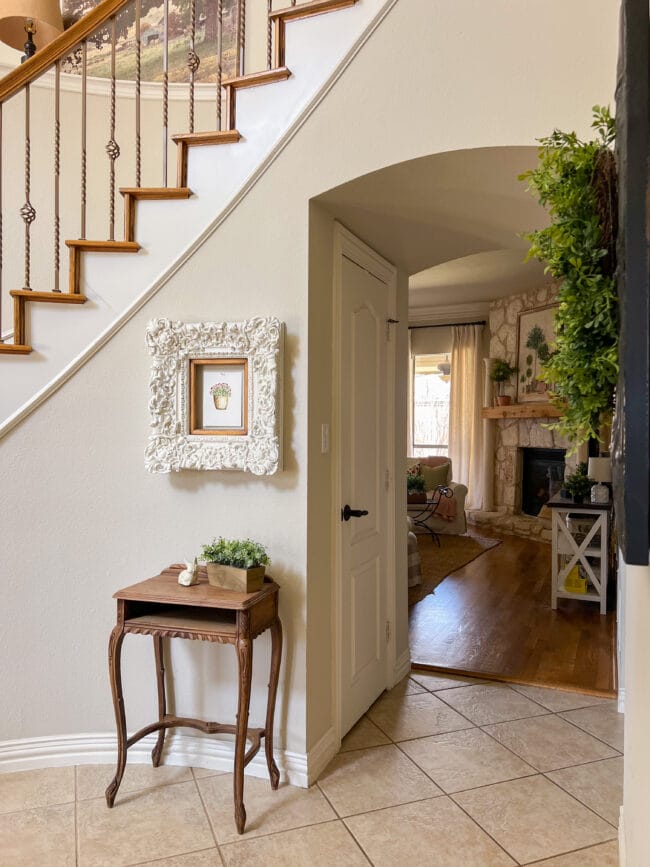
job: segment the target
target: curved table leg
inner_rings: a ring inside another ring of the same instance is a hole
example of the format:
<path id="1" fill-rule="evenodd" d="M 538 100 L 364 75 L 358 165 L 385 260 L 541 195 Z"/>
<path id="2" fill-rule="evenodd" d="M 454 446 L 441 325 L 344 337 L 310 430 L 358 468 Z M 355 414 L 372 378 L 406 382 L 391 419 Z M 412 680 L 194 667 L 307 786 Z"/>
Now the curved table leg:
<path id="1" fill-rule="evenodd" d="M 268 687 L 267 709 L 265 727 L 265 753 L 272 789 L 277 790 L 279 783 L 279 771 L 273 756 L 273 734 L 274 716 L 282 649 L 282 627 L 280 619 L 276 618 L 271 627 L 272 653 L 271 658 L 270 677 Z"/>
<path id="2" fill-rule="evenodd" d="M 109 640 L 109 670 L 117 732 L 117 767 L 115 775 L 105 792 L 107 806 L 112 808 L 125 770 L 127 749 L 126 721 L 121 678 L 121 648 L 125 633 L 121 625 L 116 625 L 112 631 Z"/>
<path id="3" fill-rule="evenodd" d="M 237 640 L 236 647 L 239 671 L 239 687 L 238 710 L 236 724 L 235 758 L 234 765 L 234 805 L 235 821 L 238 833 L 242 834 L 245 828 L 246 814 L 243 800 L 244 780 L 244 767 L 251 687 L 252 663 L 252 643 L 248 626 L 248 612 L 240 612 L 238 617 L 240 636 Z"/>
<path id="4" fill-rule="evenodd" d="M 159 722 L 162 721 L 166 713 L 165 674 L 164 660 L 163 641 L 162 637 L 158 635 L 153 636 L 155 659 L 157 685 Z M 154 767 L 158 767 L 160 762 L 164 745 L 166 730 L 161 728 L 158 733 L 157 743 L 152 751 L 152 763 Z"/>

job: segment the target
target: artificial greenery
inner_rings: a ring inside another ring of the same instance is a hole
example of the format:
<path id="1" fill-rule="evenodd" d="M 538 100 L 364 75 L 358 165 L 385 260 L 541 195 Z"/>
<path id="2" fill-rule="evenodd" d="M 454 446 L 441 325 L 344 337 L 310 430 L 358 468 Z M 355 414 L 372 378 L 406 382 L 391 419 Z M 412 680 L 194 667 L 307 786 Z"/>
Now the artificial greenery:
<path id="1" fill-rule="evenodd" d="M 407 494 L 420 493 L 426 493 L 426 484 L 424 476 L 421 474 L 407 473 Z"/>
<path id="2" fill-rule="evenodd" d="M 217 563 L 223 565 L 229 565 L 237 568 L 248 569 L 264 565 L 269 565 L 271 561 L 264 546 L 249 539 L 241 540 L 228 540 L 220 537 L 209 544 L 203 546 L 202 557 L 205 561 Z"/>
<path id="3" fill-rule="evenodd" d="M 609 415 L 613 409 L 618 367 L 618 309 L 615 279 L 616 207 L 616 169 L 611 147 L 615 136 L 615 123 L 607 107 L 594 106 L 592 127 L 597 133 L 595 140 L 583 142 L 575 134 L 556 130 L 548 137 L 540 140 L 539 165 L 519 178 L 528 181 L 528 188 L 549 211 L 551 222 L 547 228 L 524 235 L 531 243 L 529 255 L 546 263 L 546 271 L 561 280 L 558 297 L 559 307 L 555 321 L 555 346 L 533 346 L 542 364 L 542 376 L 553 388 L 552 401 L 563 413 L 552 426 L 576 445 L 598 435 L 601 415 Z"/>
<path id="4" fill-rule="evenodd" d="M 499 383 L 505 382 L 516 372 L 516 368 L 511 365 L 504 359 L 496 359 L 492 364 L 489 376 L 492 381 Z"/>
<path id="5" fill-rule="evenodd" d="M 588 476 L 587 467 L 587 463 L 583 462 L 577 465 L 575 472 L 565 477 L 563 486 L 567 492 L 576 502 L 580 502 L 589 496 L 592 486 L 596 484 L 595 480 Z"/>

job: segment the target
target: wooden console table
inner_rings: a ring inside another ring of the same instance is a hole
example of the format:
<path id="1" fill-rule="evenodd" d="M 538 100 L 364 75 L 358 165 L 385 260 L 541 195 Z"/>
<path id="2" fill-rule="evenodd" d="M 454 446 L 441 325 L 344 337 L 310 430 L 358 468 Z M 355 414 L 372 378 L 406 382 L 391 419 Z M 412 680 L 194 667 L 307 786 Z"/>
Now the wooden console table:
<path id="1" fill-rule="evenodd" d="M 179 586 L 177 579 L 183 566 L 170 566 L 159 575 L 123 589 L 114 594 L 117 604 L 117 623 L 111 633 L 109 644 L 109 670 L 117 728 L 118 750 L 116 775 L 105 792 L 108 807 L 113 806 L 125 768 L 128 748 L 147 735 L 158 730 L 157 742 L 151 754 L 154 767 L 160 765 L 166 730 L 178 726 L 191 727 L 206 733 L 235 734 L 234 781 L 234 811 L 237 830 L 240 834 L 244 831 L 246 816 L 243 800 L 244 768 L 257 753 L 264 737 L 266 758 L 272 789 L 278 789 L 279 771 L 273 757 L 273 724 L 282 646 L 282 631 L 278 613 L 278 585 L 268 577 L 260 592 L 247 594 L 214 587 L 208 584 L 205 569 L 199 570 L 200 583 L 190 587 Z M 166 707 L 163 641 L 164 637 L 200 640 L 235 645 L 239 669 L 238 708 L 236 725 L 232 725 L 181 717 L 167 713 Z M 124 637 L 128 633 L 152 635 L 154 645 L 158 698 L 158 719 L 127 738 L 126 720 L 121 679 L 121 648 Z M 252 667 L 252 641 L 268 628 L 272 631 L 272 651 L 265 728 L 248 728 Z M 246 751 L 246 741 L 251 740 L 251 747 Z"/>

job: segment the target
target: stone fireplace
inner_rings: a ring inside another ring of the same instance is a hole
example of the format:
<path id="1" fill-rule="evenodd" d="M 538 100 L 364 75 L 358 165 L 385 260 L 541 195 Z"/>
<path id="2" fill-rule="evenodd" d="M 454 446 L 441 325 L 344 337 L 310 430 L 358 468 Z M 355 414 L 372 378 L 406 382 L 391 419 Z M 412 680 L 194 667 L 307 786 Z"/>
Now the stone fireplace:
<path id="1" fill-rule="evenodd" d="M 468 517 L 473 523 L 490 525 L 495 529 L 550 541 L 550 521 L 541 510 L 541 516 L 526 513 L 522 506 L 522 485 L 524 469 L 524 455 L 531 450 L 551 451 L 557 456 L 564 456 L 569 444 L 557 431 L 549 430 L 548 426 L 552 419 L 543 417 L 525 417 L 527 404 L 514 407 L 515 413 L 510 417 L 486 419 L 485 441 L 486 445 L 485 458 L 486 471 L 492 475 L 491 502 L 488 509 L 471 513 Z M 551 304 L 556 297 L 557 287 L 551 284 L 536 290 L 495 300 L 490 306 L 489 320 L 490 334 L 490 359 L 500 358 L 515 363 L 519 312 Z M 576 455 L 565 458 L 567 467 L 572 470 L 576 463 Z M 514 382 L 509 385 L 509 393 L 514 396 Z M 487 387 L 485 406 L 490 403 Z"/>
<path id="2" fill-rule="evenodd" d="M 517 474 L 519 481 L 517 488 L 517 498 L 520 513 L 536 518 L 547 501 L 560 490 L 564 476 L 565 464 L 565 449 L 553 449 L 527 448 L 519 449 Z"/>

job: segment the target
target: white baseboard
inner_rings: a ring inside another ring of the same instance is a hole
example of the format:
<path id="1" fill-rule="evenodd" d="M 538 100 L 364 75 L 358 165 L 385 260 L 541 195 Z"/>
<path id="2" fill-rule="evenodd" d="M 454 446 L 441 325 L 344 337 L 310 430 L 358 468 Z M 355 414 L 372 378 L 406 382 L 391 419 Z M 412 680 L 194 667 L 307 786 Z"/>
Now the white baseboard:
<path id="1" fill-rule="evenodd" d="M 624 714 L 625 712 L 625 688 L 621 688 L 618 690 L 617 703 L 617 708 L 619 713 Z"/>
<path id="2" fill-rule="evenodd" d="M 312 785 L 334 757 L 340 751 L 341 739 L 337 734 L 334 726 L 331 726 L 312 749 L 308 751 L 308 784 Z"/>
<path id="3" fill-rule="evenodd" d="M 52 737 L 46 737 L 0 742 L 0 773 L 82 764 L 114 764 L 116 760 L 116 734 L 96 733 Z M 163 764 L 183 766 L 191 766 L 222 771 L 232 771 L 234 755 L 234 745 L 232 740 L 226 741 L 214 736 L 207 737 L 169 732 L 166 737 Z M 312 776 L 307 755 L 284 750 L 275 750 L 274 755 L 280 771 L 281 779 L 299 787 L 307 787 Z M 137 764 L 147 764 L 151 762 L 151 751 L 158 737 L 154 734 L 144 738 L 128 750 L 128 761 Z M 245 773 L 251 776 L 267 778 L 268 774 L 263 746 L 261 750 L 247 766 Z"/>
<path id="4" fill-rule="evenodd" d="M 399 682 L 411 672 L 411 663 L 410 650 L 408 646 L 396 660 L 395 664 L 393 680 L 393 686 Z"/>
<path id="5" fill-rule="evenodd" d="M 624 832 L 624 807 L 621 805 L 619 814 L 618 837 L 618 841 L 619 867 L 626 867 L 625 833 Z"/>

